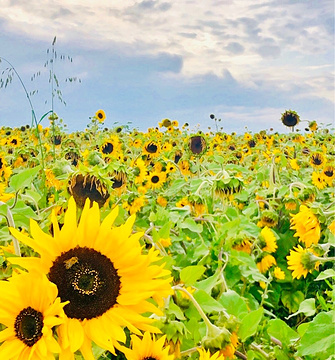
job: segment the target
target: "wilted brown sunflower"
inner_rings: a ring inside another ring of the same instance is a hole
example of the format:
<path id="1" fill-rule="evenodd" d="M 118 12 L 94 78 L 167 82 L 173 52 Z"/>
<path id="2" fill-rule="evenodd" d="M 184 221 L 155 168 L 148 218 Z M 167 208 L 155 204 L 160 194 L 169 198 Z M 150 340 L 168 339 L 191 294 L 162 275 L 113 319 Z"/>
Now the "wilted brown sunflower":
<path id="1" fill-rule="evenodd" d="M 109 194 L 106 185 L 101 182 L 96 176 L 87 174 L 86 175 L 80 174 L 75 174 L 69 181 L 68 188 L 68 192 L 73 196 L 76 203 L 78 207 L 83 208 L 85 203 L 86 199 L 89 198 L 92 205 L 93 201 L 98 203 L 101 208 L 109 197 Z"/>
<path id="2" fill-rule="evenodd" d="M 286 126 L 289 127 L 293 127 L 297 125 L 300 121 L 300 117 L 299 116 L 295 111 L 289 110 L 287 110 L 282 114 L 281 119 L 282 123 Z"/>
<path id="3" fill-rule="evenodd" d="M 206 151 L 207 145 L 205 140 L 203 136 L 197 135 L 196 136 L 192 136 L 189 141 L 188 146 L 190 150 L 193 154 L 198 155 Z"/>

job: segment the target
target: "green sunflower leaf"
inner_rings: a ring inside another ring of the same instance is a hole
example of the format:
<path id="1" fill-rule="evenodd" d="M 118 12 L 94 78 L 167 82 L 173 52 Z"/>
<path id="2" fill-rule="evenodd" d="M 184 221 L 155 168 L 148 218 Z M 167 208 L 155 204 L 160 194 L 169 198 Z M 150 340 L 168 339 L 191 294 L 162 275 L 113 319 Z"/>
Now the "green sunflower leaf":
<path id="1" fill-rule="evenodd" d="M 21 171 L 20 173 L 13 175 L 10 179 L 9 184 L 10 186 L 15 192 L 21 190 L 26 187 L 27 187 L 31 184 L 33 180 L 40 170 L 42 166 L 36 166 L 38 167 L 30 168 Z"/>

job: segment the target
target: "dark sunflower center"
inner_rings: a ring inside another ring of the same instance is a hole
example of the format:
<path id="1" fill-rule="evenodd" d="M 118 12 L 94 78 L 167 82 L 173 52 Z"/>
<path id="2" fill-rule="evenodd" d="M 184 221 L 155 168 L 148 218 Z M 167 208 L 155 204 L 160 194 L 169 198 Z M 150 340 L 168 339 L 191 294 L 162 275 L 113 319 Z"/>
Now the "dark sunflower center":
<path id="1" fill-rule="evenodd" d="M 1 157 L 0 159 L 0 169 L 2 169 L 3 165 L 3 161 Z"/>
<path id="2" fill-rule="evenodd" d="M 17 140 L 16 139 L 12 139 L 11 142 L 11 144 L 17 145 Z"/>
<path id="3" fill-rule="evenodd" d="M 109 142 L 107 143 L 103 146 L 102 152 L 105 154 L 109 154 L 113 152 L 114 147 L 112 143 Z"/>
<path id="4" fill-rule="evenodd" d="M 150 143 L 146 146 L 146 150 L 150 153 L 156 153 L 158 148 L 156 144 L 152 143 Z"/>
<path id="5" fill-rule="evenodd" d="M 271 225 L 276 223 L 277 222 L 273 219 L 267 216 L 263 216 L 262 221 L 268 224 L 272 224 Z"/>
<path id="6" fill-rule="evenodd" d="M 77 247 L 61 254 L 54 262 L 49 272 L 49 279 L 57 285 L 59 295 L 62 301 L 71 301 L 64 308 L 65 313 L 69 318 L 84 319 L 91 319 L 102 315 L 116 304 L 120 289 L 121 284 L 119 275 L 110 259 L 96 250 L 85 247 Z"/>
<path id="7" fill-rule="evenodd" d="M 291 127 L 292 127 L 296 125 L 298 121 L 297 122 L 297 117 L 293 114 L 287 114 L 283 119 L 284 126 L 285 125 Z"/>
<path id="8" fill-rule="evenodd" d="M 53 141 L 55 145 L 60 145 L 62 140 L 61 136 L 60 135 L 56 135 L 55 137 L 54 135 Z"/>
<path id="9" fill-rule="evenodd" d="M 21 311 L 18 315 L 15 320 L 14 327 L 16 337 L 29 347 L 33 346 L 42 336 L 43 322 L 43 315 L 41 312 L 37 311 L 29 306 Z"/>
<path id="10" fill-rule="evenodd" d="M 190 150 L 191 150 L 193 154 L 199 154 L 205 149 L 206 143 L 203 137 L 201 136 L 194 136 L 196 137 L 192 137 L 190 141 Z"/>
<path id="11" fill-rule="evenodd" d="M 316 155 L 315 156 L 314 155 L 312 159 L 313 163 L 313 164 L 317 165 L 321 165 L 322 164 L 322 160 L 320 156 Z"/>
<path id="12" fill-rule="evenodd" d="M 156 175 L 155 175 L 151 178 L 151 182 L 155 184 L 159 182 L 159 177 Z"/>
<path id="13" fill-rule="evenodd" d="M 334 173 L 333 170 L 327 170 L 323 172 L 325 173 L 324 174 L 328 177 L 332 177 Z M 1 165 L 0 167 L 1 169 Z"/>
<path id="14" fill-rule="evenodd" d="M 101 119 L 103 118 L 103 115 L 100 111 L 98 114 L 98 118 Z"/>

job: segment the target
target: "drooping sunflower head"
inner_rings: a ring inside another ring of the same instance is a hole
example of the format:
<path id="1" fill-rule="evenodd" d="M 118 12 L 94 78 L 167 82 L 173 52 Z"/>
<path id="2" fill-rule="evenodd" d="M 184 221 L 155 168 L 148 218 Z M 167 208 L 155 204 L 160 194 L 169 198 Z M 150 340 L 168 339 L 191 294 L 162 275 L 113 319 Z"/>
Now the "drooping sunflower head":
<path id="1" fill-rule="evenodd" d="M 109 197 L 109 193 L 106 185 L 99 179 L 94 175 L 87 174 L 85 175 L 79 173 L 72 176 L 68 184 L 68 191 L 73 197 L 78 207 L 83 208 L 87 198 L 91 201 L 91 205 L 95 200 L 101 208 L 105 203 Z"/>
<path id="2" fill-rule="evenodd" d="M 298 114 L 294 111 L 290 110 L 286 110 L 283 114 L 282 112 L 281 120 L 284 125 L 288 127 L 293 127 L 297 125 L 300 121 L 300 118 Z"/>
<path id="3" fill-rule="evenodd" d="M 121 192 L 126 189 L 127 181 L 127 177 L 125 172 L 121 171 L 114 171 L 112 175 L 111 174 L 112 188 L 114 189 L 120 192 Z"/>
<path id="4" fill-rule="evenodd" d="M 77 166 L 81 158 L 78 152 L 73 150 L 69 150 L 71 151 L 66 152 L 64 156 L 66 160 L 68 160 L 73 166 Z"/>
<path id="5" fill-rule="evenodd" d="M 323 154 L 319 152 L 314 152 L 316 153 L 312 153 L 310 157 L 310 163 L 313 167 L 318 168 L 322 167 L 324 165 L 325 161 L 324 155 Z"/>
<path id="6" fill-rule="evenodd" d="M 318 129 L 318 125 L 316 121 L 314 120 L 315 121 L 310 121 L 308 125 L 309 130 L 313 131 L 313 132 L 317 130 Z"/>
<path id="7" fill-rule="evenodd" d="M 162 120 L 160 124 L 159 122 L 159 126 L 162 127 L 169 128 L 167 127 L 171 126 L 172 123 L 171 120 L 170 120 L 167 118 L 166 118 Z"/>
<path id="8" fill-rule="evenodd" d="M 262 227 L 266 226 L 270 228 L 273 227 L 274 227 L 278 224 L 278 220 L 279 218 L 277 213 L 273 211 L 269 210 L 264 210 L 262 213 L 260 221 Z"/>
<path id="9" fill-rule="evenodd" d="M 316 253 L 312 249 L 308 248 L 304 249 L 299 245 L 293 249 L 287 257 L 288 269 L 293 271 L 291 277 L 299 279 L 303 276 L 305 279 L 309 272 L 312 273 L 313 271 L 318 269 L 319 263 L 315 257 Z"/>
<path id="10" fill-rule="evenodd" d="M 98 110 L 95 114 L 96 119 L 101 123 L 103 123 L 106 118 L 106 114 L 105 114 L 104 110 L 100 109 L 101 110 Z"/>
<path id="11" fill-rule="evenodd" d="M 237 193 L 241 192 L 241 191 L 243 187 L 243 182 L 241 179 L 231 176 L 233 177 L 229 177 L 221 179 L 216 180 L 213 182 L 214 190 L 215 194 L 219 197 L 224 198 Z"/>
<path id="12" fill-rule="evenodd" d="M 206 141 L 204 137 L 200 135 L 195 135 L 197 136 L 193 136 L 189 139 L 188 146 L 189 150 L 195 155 L 199 155 L 205 152 L 207 148 L 207 146 Z"/>

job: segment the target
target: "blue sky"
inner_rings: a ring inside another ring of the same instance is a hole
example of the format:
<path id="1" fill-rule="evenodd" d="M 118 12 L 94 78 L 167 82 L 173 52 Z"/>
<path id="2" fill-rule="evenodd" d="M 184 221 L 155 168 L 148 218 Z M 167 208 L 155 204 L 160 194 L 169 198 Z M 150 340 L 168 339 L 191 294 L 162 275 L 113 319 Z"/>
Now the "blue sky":
<path id="1" fill-rule="evenodd" d="M 273 128 L 278 131 L 286 132 L 279 120 L 282 112 L 288 109 L 296 110 L 302 119 L 313 120 L 326 124 L 334 122 L 334 5 L 332 0 L 283 0 L 279 1 L 217 0 L 200 1 L 190 0 L 146 0 L 140 1 L 80 0 L 3 0 L 0 10 L 0 56 L 10 61 L 15 67 L 29 91 L 38 90 L 32 99 L 38 118 L 51 108 L 51 97 L 48 70 L 44 65 L 48 58 L 47 51 L 56 35 L 55 47 L 58 57 L 53 67 L 59 80 L 66 106 L 55 100 L 55 110 L 68 126 L 69 130 L 83 130 L 97 109 L 104 109 L 107 115 L 106 126 L 130 123 L 141 130 L 157 125 L 163 118 L 177 119 L 182 125 L 186 121 L 194 128 L 198 123 L 202 129 L 215 125 L 209 117 L 211 113 L 222 119 L 223 130 L 242 132 L 247 128 L 252 131 Z M 30 107 L 18 80 L 14 78 L 13 83 L 5 89 L 0 89 L 0 125 L 20 126 L 31 122 Z M 65 83 L 66 77 L 79 77 L 82 83 Z M 60 60 L 60 54 L 70 55 L 74 61 Z M 31 82 L 31 75 L 41 70 L 41 76 Z M 0 71 L 8 66 L 2 61 Z M 302 130 L 307 123 L 301 123 Z"/>

